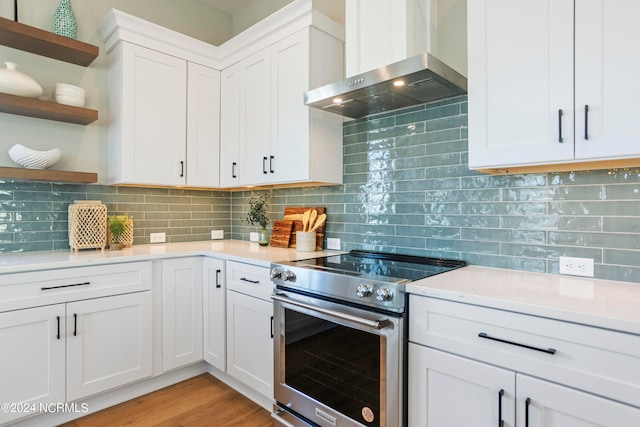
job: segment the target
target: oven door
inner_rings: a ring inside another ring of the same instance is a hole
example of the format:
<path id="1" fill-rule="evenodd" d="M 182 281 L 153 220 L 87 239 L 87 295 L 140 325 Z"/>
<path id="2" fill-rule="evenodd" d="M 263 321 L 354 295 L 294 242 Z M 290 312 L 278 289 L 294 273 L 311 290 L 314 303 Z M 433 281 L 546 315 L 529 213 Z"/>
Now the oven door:
<path id="1" fill-rule="evenodd" d="M 354 426 L 393 427 L 402 425 L 402 376 L 404 321 L 403 316 L 392 314 L 381 314 L 291 292 L 277 290 L 273 296 L 276 333 L 274 341 L 274 396 L 279 408 L 274 414 L 274 418 L 282 411 L 283 418 L 291 418 L 292 413 L 307 422 L 281 424 L 285 425 L 310 425 L 347 427 Z"/>

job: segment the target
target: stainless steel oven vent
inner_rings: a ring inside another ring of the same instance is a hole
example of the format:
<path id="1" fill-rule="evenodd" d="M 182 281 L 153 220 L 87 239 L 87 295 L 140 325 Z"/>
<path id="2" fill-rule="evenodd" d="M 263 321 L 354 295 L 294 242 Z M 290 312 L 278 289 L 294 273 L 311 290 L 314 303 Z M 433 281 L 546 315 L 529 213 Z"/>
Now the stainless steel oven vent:
<path id="1" fill-rule="evenodd" d="M 467 94 L 467 79 L 435 57 L 427 53 L 419 55 L 324 86 L 306 92 L 304 98 L 306 105 L 352 118 L 360 118 L 372 114 L 398 109 L 462 95 Z"/>

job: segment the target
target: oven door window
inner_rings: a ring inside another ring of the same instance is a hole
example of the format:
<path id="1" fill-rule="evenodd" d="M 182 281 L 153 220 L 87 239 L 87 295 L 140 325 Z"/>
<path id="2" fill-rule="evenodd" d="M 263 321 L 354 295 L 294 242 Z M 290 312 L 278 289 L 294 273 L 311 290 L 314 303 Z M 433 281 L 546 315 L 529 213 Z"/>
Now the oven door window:
<path id="1" fill-rule="evenodd" d="M 384 355 L 386 354 L 385 337 L 325 320 L 285 308 L 284 383 L 310 397 L 367 426 L 380 426 L 381 396 L 385 396 L 385 366 Z"/>

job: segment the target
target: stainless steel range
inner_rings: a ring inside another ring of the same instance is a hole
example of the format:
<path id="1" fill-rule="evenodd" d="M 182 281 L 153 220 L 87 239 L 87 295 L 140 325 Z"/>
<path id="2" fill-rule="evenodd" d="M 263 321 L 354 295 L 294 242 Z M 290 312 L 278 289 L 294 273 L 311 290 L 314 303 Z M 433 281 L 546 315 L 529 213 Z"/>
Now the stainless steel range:
<path id="1" fill-rule="evenodd" d="M 407 297 L 404 289 L 407 283 L 464 266 L 465 262 L 386 253 L 355 250 L 346 254 L 289 262 L 272 263 L 271 277 L 276 287 L 273 294 L 275 335 L 274 344 L 274 426 L 299 426 L 346 427 L 359 426 L 394 427 L 406 425 L 405 391 L 406 387 Z"/>

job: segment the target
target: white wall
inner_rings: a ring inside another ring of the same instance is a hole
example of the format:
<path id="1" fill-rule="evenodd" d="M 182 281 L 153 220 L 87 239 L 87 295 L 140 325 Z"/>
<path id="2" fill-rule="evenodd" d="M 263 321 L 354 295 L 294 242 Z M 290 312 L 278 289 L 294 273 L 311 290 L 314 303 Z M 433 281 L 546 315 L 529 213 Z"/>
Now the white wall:
<path id="1" fill-rule="evenodd" d="M 110 9 L 115 8 L 213 44 L 220 44 L 231 36 L 231 16 L 219 10 L 195 0 L 71 0 L 78 23 L 78 39 L 96 45 L 100 48 L 100 56 L 87 68 L 0 46 L 0 67 L 6 61 L 18 63 L 18 69 L 34 78 L 44 88 L 44 96 L 51 97 L 55 82 L 65 82 L 83 87 L 86 91 L 86 107 L 99 110 L 99 120 L 86 126 L 0 113 L 0 166 L 16 167 L 6 152 L 16 142 L 37 150 L 46 150 L 56 147 L 62 149 L 63 159 L 53 169 L 73 171 L 97 172 L 101 184 L 106 177 L 107 112 L 107 63 L 103 42 L 98 30 L 99 24 Z M 54 13 L 59 0 L 19 0 L 19 22 L 51 31 Z M 13 1 L 5 0 L 0 3 L 0 16 L 13 20 Z"/>
<path id="2" fill-rule="evenodd" d="M 437 56 L 446 63 L 457 71 L 465 76 L 467 75 L 467 0 L 437 0 Z"/>

